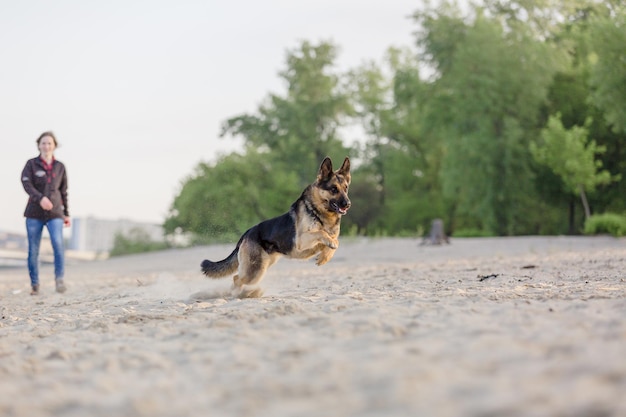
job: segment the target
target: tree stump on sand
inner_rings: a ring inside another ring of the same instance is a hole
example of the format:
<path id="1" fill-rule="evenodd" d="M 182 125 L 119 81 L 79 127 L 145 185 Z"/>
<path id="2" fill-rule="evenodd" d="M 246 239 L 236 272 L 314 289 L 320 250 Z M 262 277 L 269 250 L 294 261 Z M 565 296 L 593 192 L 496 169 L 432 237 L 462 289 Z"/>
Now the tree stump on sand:
<path id="1" fill-rule="evenodd" d="M 426 244 L 435 245 L 440 245 L 444 243 L 449 244 L 449 239 L 446 235 L 444 229 L 444 225 L 443 220 L 439 219 L 434 219 L 432 222 L 431 229 L 429 235 L 424 237 L 420 245 L 428 245 Z"/>

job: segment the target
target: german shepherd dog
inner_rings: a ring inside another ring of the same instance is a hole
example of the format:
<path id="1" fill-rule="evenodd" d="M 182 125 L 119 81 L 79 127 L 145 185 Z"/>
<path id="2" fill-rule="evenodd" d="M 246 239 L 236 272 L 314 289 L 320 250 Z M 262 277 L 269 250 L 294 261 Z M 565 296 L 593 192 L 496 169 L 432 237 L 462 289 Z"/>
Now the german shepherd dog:
<path id="1" fill-rule="evenodd" d="M 216 262 L 205 260 L 200 264 L 204 275 L 213 278 L 219 278 L 235 273 L 233 280 L 233 294 L 241 298 L 262 296 L 262 290 L 254 286 L 260 282 L 269 267 L 275 263 L 281 256 L 298 259 L 308 259 L 316 255 L 316 265 L 323 265 L 331 259 L 339 245 L 340 223 L 342 216 L 346 214 L 351 205 L 348 195 L 348 190 L 351 179 L 349 158 L 346 157 L 340 169 L 333 171 L 331 159 L 327 157 L 322 162 L 315 182 L 306 187 L 299 198 L 292 204 L 288 212 L 255 225 L 243 234 L 232 253 L 226 259 Z"/>

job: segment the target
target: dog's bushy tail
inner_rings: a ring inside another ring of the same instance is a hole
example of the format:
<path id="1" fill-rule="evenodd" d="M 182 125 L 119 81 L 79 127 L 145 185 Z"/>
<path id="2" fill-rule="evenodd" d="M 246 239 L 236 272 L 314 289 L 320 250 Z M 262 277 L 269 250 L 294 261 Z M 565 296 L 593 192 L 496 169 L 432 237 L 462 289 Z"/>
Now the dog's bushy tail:
<path id="1" fill-rule="evenodd" d="M 238 245 L 229 256 L 221 261 L 215 262 L 205 259 L 201 264 L 202 271 L 207 277 L 216 278 L 220 278 L 228 275 L 232 275 L 237 269 L 239 264 L 238 257 L 239 245 Z"/>

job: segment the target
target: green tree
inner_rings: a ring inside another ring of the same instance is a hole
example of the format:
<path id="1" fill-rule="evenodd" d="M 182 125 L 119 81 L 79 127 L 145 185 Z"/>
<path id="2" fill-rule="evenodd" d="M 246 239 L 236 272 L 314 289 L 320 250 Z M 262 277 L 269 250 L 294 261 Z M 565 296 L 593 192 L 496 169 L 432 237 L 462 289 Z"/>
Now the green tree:
<path id="1" fill-rule="evenodd" d="M 304 41 L 299 48 L 287 53 L 287 68 L 279 74 L 288 86 L 286 96 L 270 95 L 256 113 L 239 115 L 223 123 L 221 136 L 238 135 L 244 138 L 245 149 L 243 154 L 234 153 L 223 157 L 214 164 L 200 163 L 193 174 L 183 181 L 180 192 L 174 201 L 164 227 L 169 234 L 177 230 L 194 233 L 202 240 L 233 239 L 259 221 L 281 214 L 298 198 L 304 186 L 314 180 L 321 162 L 326 155 L 339 162 L 349 153 L 339 137 L 338 130 L 344 119 L 353 112 L 347 96 L 342 90 L 339 76 L 332 71 L 337 49 L 330 43 L 311 44 Z"/>
<path id="2" fill-rule="evenodd" d="M 293 161 L 291 169 L 295 169 L 302 185 L 311 182 L 310 167 L 319 165 L 325 156 L 335 156 L 339 158 L 346 156 L 348 151 L 339 137 L 338 130 L 353 112 L 347 93 L 342 90 L 341 79 L 333 70 L 338 50 L 333 44 L 325 42 L 315 45 L 305 41 L 296 50 L 288 51 L 286 60 L 287 68 L 279 74 L 288 89 L 285 97 L 271 93 L 255 114 L 244 114 L 228 119 L 222 126 L 221 136 L 234 135 L 242 136 L 247 146 L 257 149 L 261 152 L 271 152 L 283 159 Z"/>
<path id="3" fill-rule="evenodd" d="M 244 138 L 244 153 L 229 155 L 212 164 L 199 164 L 194 174 L 184 181 L 166 222 L 167 230 L 193 231 L 204 236 L 234 236 L 259 220 L 281 213 L 312 179 L 324 155 L 340 161 L 346 154 L 353 158 L 352 209 L 343 224 L 363 234 L 400 234 L 428 226 L 433 217 L 443 217 L 449 229 L 478 229 L 482 233 L 505 235 L 524 233 L 562 233 L 568 225 L 562 209 L 568 204 L 570 229 L 583 218 L 574 215 L 579 194 L 597 211 L 625 211 L 626 180 L 616 181 L 626 176 L 626 122 L 624 1 L 618 0 L 487 0 L 465 12 L 446 0 L 433 7 L 428 5 L 415 13 L 416 41 L 412 48 L 390 49 L 382 64 L 370 62 L 344 74 L 334 68 L 338 50 L 331 42 L 303 43 L 287 52 L 285 69 L 278 74 L 285 86 L 285 93 L 268 95 L 256 111 L 232 117 L 222 124 L 221 137 L 238 136 Z M 616 173 L 612 182 L 577 185 L 576 195 L 555 170 L 532 157 L 530 143 L 537 138 L 552 135 L 594 137 L 583 147 L 587 153 L 591 147 L 599 179 L 604 171 Z M 360 123 L 364 138 L 349 150 L 340 136 L 350 124 Z M 549 115 L 560 113 L 561 132 Z M 591 192 L 602 185 L 602 192 Z"/>
<path id="4" fill-rule="evenodd" d="M 213 165 L 199 163 L 194 174 L 183 182 L 181 190 L 172 205 L 164 226 L 166 233 L 172 233 L 178 229 L 185 232 L 194 232 L 200 242 L 228 239 L 235 239 L 248 228 L 262 220 L 273 217 L 287 210 L 290 204 L 296 200 L 302 190 L 294 167 L 279 161 L 275 161 L 250 149 L 244 156 L 234 153 L 223 157 Z M 315 174 L 316 170 L 312 168 L 310 176 Z"/>
<path id="5" fill-rule="evenodd" d="M 622 107 L 602 106 L 601 101 L 619 93 L 619 88 L 603 87 L 609 93 L 600 95 L 598 100 L 593 98 L 600 93 L 597 83 L 605 81 L 605 77 L 600 77 L 600 73 L 610 69 L 608 80 L 624 77 L 623 70 L 620 74 L 619 55 L 621 49 L 611 42 L 614 38 L 609 39 L 606 44 L 598 41 L 598 37 L 615 30 L 617 23 L 613 20 L 618 17 L 618 2 L 577 1 L 579 7 L 562 12 L 565 17 L 549 41 L 567 49 L 572 57 L 572 65 L 556 75 L 550 88 L 547 106 L 542 111 L 542 118 L 547 121 L 550 115 L 559 113 L 564 127 L 568 130 L 574 126 L 586 126 L 589 137 L 593 137 L 598 145 L 606 148 L 606 152 L 596 156 L 608 171 L 621 174 L 622 180 L 613 182 L 603 187 L 601 193 L 592 193 L 588 195 L 590 205 L 600 212 L 609 211 L 621 212 L 626 209 L 626 201 L 622 197 L 626 192 L 626 147 L 626 131 L 611 126 L 610 118 L 602 107 L 609 111 L 617 113 L 621 111 Z M 537 166 L 536 171 L 537 176 L 536 185 L 543 201 L 552 203 L 554 207 L 563 207 L 565 201 L 569 207 L 569 233 L 580 230 L 582 218 L 575 215 L 576 197 L 562 187 L 562 181 L 545 166 Z M 598 60 L 599 51 L 613 50 L 617 55 L 612 62 L 606 59 Z M 587 119 L 592 119 L 592 123 L 585 125 Z"/>
<path id="6" fill-rule="evenodd" d="M 594 0 L 483 0 L 485 9 L 495 17 L 502 20 L 506 27 L 516 31 L 523 31 L 534 39 L 539 40 L 553 40 L 559 37 L 563 28 L 562 22 L 567 22 L 578 20 L 589 12 L 598 3 Z"/>
<path id="7" fill-rule="evenodd" d="M 541 145 L 531 141 L 530 146 L 531 153 L 537 162 L 548 167 L 562 179 L 565 189 L 580 196 L 584 209 L 586 220 L 590 217 L 591 213 L 586 194 L 595 190 L 598 186 L 610 183 L 612 179 L 611 174 L 606 170 L 601 170 L 602 162 L 596 159 L 596 155 L 605 152 L 605 147 L 597 145 L 595 141 L 588 139 L 588 121 L 585 126 L 575 126 L 570 129 L 564 128 L 559 115 L 550 117 L 546 128 L 541 131 L 542 140 Z"/>
<path id="8" fill-rule="evenodd" d="M 441 152 L 438 143 L 428 141 L 429 136 L 423 134 L 424 110 L 428 89 L 426 83 L 420 79 L 419 64 L 414 53 L 407 49 L 390 48 L 381 67 L 373 62 L 366 63 L 349 74 L 357 116 L 365 132 L 366 140 L 364 144 L 362 170 L 368 173 L 367 177 L 370 188 L 370 205 L 373 198 L 377 198 L 378 216 L 369 216 L 368 233 L 412 233 L 430 223 L 433 217 L 443 216 L 438 183 L 438 170 Z M 358 197 L 359 188 L 352 187 L 353 196 Z"/>
<path id="9" fill-rule="evenodd" d="M 626 134 L 626 7 L 623 2 L 606 2 L 603 15 L 593 20 L 591 27 L 591 41 L 593 53 L 589 56 L 592 64 L 590 81 L 593 89 L 591 97 L 594 104 L 604 111 L 606 119 L 616 132 Z"/>
<path id="10" fill-rule="evenodd" d="M 430 116 L 437 121 L 435 131 L 444 145 L 444 157 L 441 171 L 442 189 L 456 215 L 465 218 L 463 224 L 470 227 L 477 225 L 484 230 L 501 235 L 518 233 L 524 224 L 528 206 L 532 203 L 532 172 L 529 165 L 528 142 L 537 128 L 540 104 L 544 103 L 553 74 L 566 62 L 564 55 L 553 47 L 534 38 L 533 33 L 518 25 L 503 25 L 500 19 L 487 16 L 478 8 L 474 19 L 464 18 L 452 9 L 443 8 L 415 14 L 415 18 L 421 27 L 417 40 L 422 56 L 436 71 L 432 98 L 427 108 Z"/>
<path id="11" fill-rule="evenodd" d="M 352 205 L 349 214 L 342 219 L 342 234 L 346 233 L 346 231 L 361 235 L 371 235 L 381 231 L 380 218 L 384 216 L 385 211 L 382 205 L 380 196 L 381 190 L 375 174 L 371 170 L 371 165 L 362 165 L 352 173 L 352 181 L 350 187 L 350 198 Z"/>

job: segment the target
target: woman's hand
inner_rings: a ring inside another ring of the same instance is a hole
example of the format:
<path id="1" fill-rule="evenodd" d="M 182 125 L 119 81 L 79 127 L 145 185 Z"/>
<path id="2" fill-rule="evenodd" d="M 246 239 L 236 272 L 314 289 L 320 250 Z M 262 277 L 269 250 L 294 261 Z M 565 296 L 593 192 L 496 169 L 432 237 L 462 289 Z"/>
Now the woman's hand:
<path id="1" fill-rule="evenodd" d="M 71 222 L 70 217 L 66 216 L 64 216 L 64 225 L 65 227 L 69 227 L 71 226 Z"/>
<path id="2" fill-rule="evenodd" d="M 40 205 L 44 210 L 48 211 L 52 210 L 53 206 L 52 202 L 47 198 L 49 197 L 44 196 L 40 201 Z"/>

